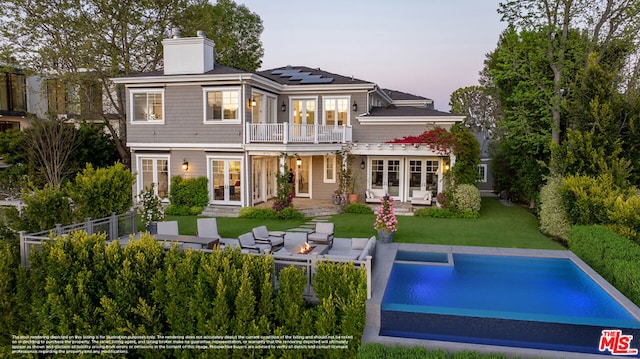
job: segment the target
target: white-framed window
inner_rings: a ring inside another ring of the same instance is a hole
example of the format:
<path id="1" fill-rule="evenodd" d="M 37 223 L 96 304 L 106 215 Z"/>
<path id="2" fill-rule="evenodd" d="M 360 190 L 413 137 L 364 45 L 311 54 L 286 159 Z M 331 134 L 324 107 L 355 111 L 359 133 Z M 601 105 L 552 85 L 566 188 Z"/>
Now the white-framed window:
<path id="1" fill-rule="evenodd" d="M 204 103 L 205 123 L 240 123 L 240 90 L 236 88 L 204 88 Z"/>
<path id="2" fill-rule="evenodd" d="M 146 155 L 137 157 L 138 175 L 138 194 L 144 189 L 151 188 L 151 185 L 154 184 L 154 191 L 157 196 L 164 200 L 168 200 L 169 192 L 169 156 L 163 155 Z"/>
<path id="3" fill-rule="evenodd" d="M 134 123 L 154 123 L 152 124 L 164 123 L 164 89 L 132 89 L 130 92 L 131 114 L 131 122 Z"/>
<path id="4" fill-rule="evenodd" d="M 291 98 L 290 108 L 292 108 L 291 115 L 292 116 L 291 123 L 298 125 L 312 125 L 316 124 L 317 102 L 317 98 Z"/>
<path id="5" fill-rule="evenodd" d="M 329 126 L 338 126 L 349 125 L 349 97 L 324 97 L 323 116 L 323 124 Z"/>
<path id="6" fill-rule="evenodd" d="M 336 183 L 336 156 L 334 155 L 328 155 L 324 156 L 324 183 Z"/>
<path id="7" fill-rule="evenodd" d="M 488 182 L 487 181 L 487 165 L 485 164 L 479 164 L 478 167 L 479 174 L 479 178 L 478 181 L 484 183 Z"/>

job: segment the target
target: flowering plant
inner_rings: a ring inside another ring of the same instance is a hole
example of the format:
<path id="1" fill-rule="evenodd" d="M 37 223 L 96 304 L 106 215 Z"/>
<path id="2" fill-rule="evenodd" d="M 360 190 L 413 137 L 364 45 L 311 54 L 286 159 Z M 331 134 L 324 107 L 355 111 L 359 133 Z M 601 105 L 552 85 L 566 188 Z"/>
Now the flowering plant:
<path id="1" fill-rule="evenodd" d="M 345 197 L 340 190 L 335 190 L 332 196 L 334 203 L 338 204 L 342 203 L 345 199 Z"/>
<path id="2" fill-rule="evenodd" d="M 160 221 L 164 220 L 164 213 L 161 199 L 155 195 L 154 187 L 155 183 L 152 183 L 150 188 L 146 188 L 142 190 L 139 196 L 140 199 L 139 206 L 142 212 L 141 217 L 146 228 L 151 222 Z"/>
<path id="3" fill-rule="evenodd" d="M 395 200 L 391 197 L 389 195 L 385 195 L 381 200 L 381 204 L 377 210 L 378 214 L 374 223 L 374 228 L 379 231 L 387 232 L 388 233 L 397 231 L 397 226 L 398 222 L 394 210 L 393 205 L 395 204 Z"/>

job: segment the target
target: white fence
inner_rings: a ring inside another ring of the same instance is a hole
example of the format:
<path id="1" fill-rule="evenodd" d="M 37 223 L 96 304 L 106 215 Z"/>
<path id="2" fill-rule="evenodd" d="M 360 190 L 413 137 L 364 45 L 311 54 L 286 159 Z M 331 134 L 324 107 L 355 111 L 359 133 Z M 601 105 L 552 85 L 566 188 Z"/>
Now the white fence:
<path id="1" fill-rule="evenodd" d="M 92 219 L 88 218 L 85 222 L 77 223 L 65 226 L 59 225 L 52 229 L 28 234 L 22 230 L 20 233 L 20 248 L 21 262 L 23 266 L 29 267 L 29 255 L 31 250 L 40 248 L 44 242 L 69 233 L 80 230 L 87 232 L 88 234 L 101 233 L 105 233 L 107 240 L 113 240 L 126 237 L 130 234 L 137 232 L 137 212 L 134 210 L 117 216 L 115 213 L 108 217 L 97 219 Z"/>
<path id="2" fill-rule="evenodd" d="M 286 123 L 260 124 L 255 124 L 247 123 L 246 130 L 248 134 L 247 142 L 252 143 L 281 143 L 285 144 L 290 143 L 347 143 L 352 141 L 352 126 L 347 126 L 292 124 Z"/>

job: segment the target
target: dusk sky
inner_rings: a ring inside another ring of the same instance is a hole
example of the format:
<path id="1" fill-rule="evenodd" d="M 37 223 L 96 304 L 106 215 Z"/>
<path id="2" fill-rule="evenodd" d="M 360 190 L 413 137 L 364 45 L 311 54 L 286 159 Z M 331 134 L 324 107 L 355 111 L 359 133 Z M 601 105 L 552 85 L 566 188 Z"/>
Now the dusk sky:
<path id="1" fill-rule="evenodd" d="M 450 94 L 457 88 L 478 84 L 478 72 L 482 69 L 485 54 L 495 49 L 500 34 L 506 27 L 496 10 L 500 0 L 402 0 L 389 1 L 369 0 L 328 0 L 318 1 L 296 0 L 235 0 L 240 4 L 244 4 L 261 17 L 264 27 L 262 38 L 264 54 L 261 70 L 289 65 L 311 67 L 376 83 L 381 87 L 406 92 L 433 99 L 437 110 L 448 111 Z"/>

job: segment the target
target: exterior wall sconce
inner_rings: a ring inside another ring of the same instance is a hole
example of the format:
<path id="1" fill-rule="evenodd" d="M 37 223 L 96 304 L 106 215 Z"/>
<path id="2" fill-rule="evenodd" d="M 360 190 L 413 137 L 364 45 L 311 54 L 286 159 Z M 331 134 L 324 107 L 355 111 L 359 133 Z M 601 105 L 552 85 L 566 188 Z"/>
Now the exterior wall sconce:
<path id="1" fill-rule="evenodd" d="M 189 163 L 188 162 L 185 157 L 185 159 L 183 159 L 182 168 L 185 171 L 187 171 L 189 167 Z"/>
<path id="2" fill-rule="evenodd" d="M 284 112 L 286 111 L 286 105 L 284 101 L 283 100 L 281 107 L 281 111 Z"/>
<path id="3" fill-rule="evenodd" d="M 357 109 L 358 107 L 356 101 L 355 103 L 355 99 L 352 105 L 352 108 L 354 112 L 358 110 Z"/>
<path id="4" fill-rule="evenodd" d="M 255 107 L 257 103 L 255 99 L 255 98 L 252 97 L 250 101 L 250 103 L 251 107 Z"/>
<path id="5" fill-rule="evenodd" d="M 365 169 L 365 167 L 366 165 L 364 160 L 362 160 L 360 166 L 361 169 Z"/>
<path id="6" fill-rule="evenodd" d="M 302 161 L 300 157 L 297 157 L 296 162 L 297 167 L 301 167 Z"/>
<path id="7" fill-rule="evenodd" d="M 447 171 L 449 170 L 449 164 L 445 164 L 444 168 L 446 172 Z"/>

